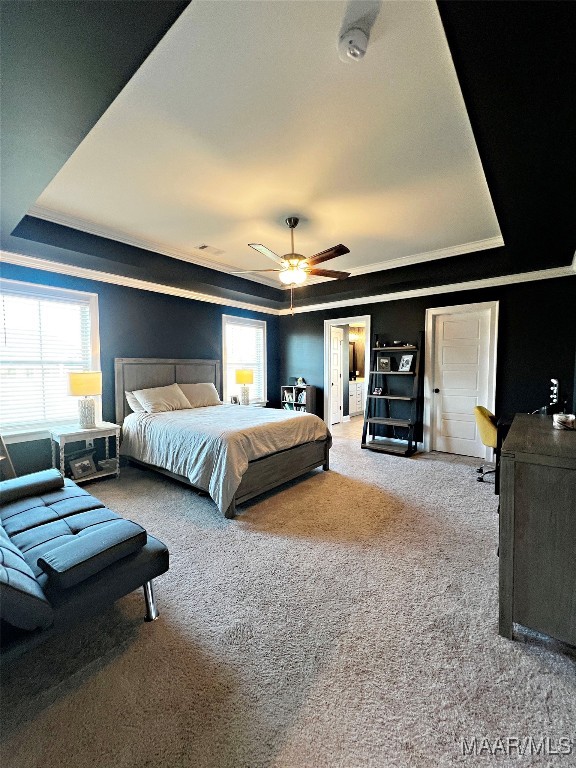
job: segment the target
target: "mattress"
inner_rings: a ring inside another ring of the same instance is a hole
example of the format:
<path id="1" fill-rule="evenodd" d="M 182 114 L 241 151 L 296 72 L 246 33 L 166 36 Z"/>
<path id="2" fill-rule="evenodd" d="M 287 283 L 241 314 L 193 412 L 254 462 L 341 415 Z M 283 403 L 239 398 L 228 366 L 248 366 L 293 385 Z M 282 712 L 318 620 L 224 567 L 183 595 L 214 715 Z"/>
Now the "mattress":
<path id="1" fill-rule="evenodd" d="M 317 416 L 302 412 L 221 404 L 221 405 L 150 414 L 141 412 L 128 415 L 124 421 L 120 454 L 164 469 L 187 478 L 192 485 L 207 492 L 224 514 L 230 504 L 251 461 L 306 443 L 326 439 L 330 435 L 325 423 Z"/>

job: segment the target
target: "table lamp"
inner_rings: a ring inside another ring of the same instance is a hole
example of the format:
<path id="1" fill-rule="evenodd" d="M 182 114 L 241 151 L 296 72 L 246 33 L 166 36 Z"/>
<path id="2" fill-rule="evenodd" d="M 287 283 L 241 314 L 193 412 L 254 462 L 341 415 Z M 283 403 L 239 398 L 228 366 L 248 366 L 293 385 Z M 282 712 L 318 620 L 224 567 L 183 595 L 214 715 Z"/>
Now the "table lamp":
<path id="1" fill-rule="evenodd" d="M 69 395 L 81 398 L 78 402 L 79 416 L 79 424 L 82 429 L 92 429 L 96 427 L 95 418 L 95 405 L 94 396 L 101 395 L 102 391 L 102 375 L 100 371 L 85 371 L 81 372 L 68 372 L 69 384 Z"/>
<path id="2" fill-rule="evenodd" d="M 253 384 L 254 378 L 253 370 L 245 369 L 236 370 L 236 383 L 242 385 L 240 389 L 240 399 L 242 405 L 249 405 L 249 386 L 247 385 Z"/>

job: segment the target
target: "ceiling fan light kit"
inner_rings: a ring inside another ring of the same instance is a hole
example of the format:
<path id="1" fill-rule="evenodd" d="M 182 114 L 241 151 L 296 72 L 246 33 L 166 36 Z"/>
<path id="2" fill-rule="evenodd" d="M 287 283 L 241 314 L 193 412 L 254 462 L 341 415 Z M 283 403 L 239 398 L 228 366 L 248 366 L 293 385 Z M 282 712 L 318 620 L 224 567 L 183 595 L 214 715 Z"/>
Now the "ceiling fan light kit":
<path id="1" fill-rule="evenodd" d="M 349 273 L 332 270 L 317 269 L 316 265 L 335 257 L 349 253 L 349 249 L 342 244 L 335 245 L 308 258 L 294 251 L 294 230 L 299 222 L 299 217 L 287 217 L 285 221 L 290 230 L 291 238 L 291 252 L 281 257 L 260 243 L 252 243 L 248 245 L 277 263 L 281 268 L 260 270 L 253 270 L 261 272 L 278 272 L 280 281 L 285 285 L 292 288 L 303 284 L 309 275 L 339 279 L 349 278 Z"/>
<path id="2" fill-rule="evenodd" d="M 308 275 L 300 265 L 290 265 L 283 271 L 279 272 L 279 278 L 284 285 L 300 285 L 304 283 Z"/>

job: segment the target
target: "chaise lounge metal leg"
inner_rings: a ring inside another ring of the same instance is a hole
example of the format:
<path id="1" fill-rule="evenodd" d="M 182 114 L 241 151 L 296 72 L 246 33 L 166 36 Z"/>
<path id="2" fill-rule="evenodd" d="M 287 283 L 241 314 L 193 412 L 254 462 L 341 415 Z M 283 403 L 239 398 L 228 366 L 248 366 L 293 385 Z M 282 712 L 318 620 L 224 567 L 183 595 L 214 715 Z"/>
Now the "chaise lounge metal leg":
<path id="1" fill-rule="evenodd" d="M 143 584 L 144 595 L 146 604 L 146 612 L 145 621 L 149 622 L 157 619 L 160 616 L 155 603 L 153 588 L 153 581 L 149 581 Z"/>

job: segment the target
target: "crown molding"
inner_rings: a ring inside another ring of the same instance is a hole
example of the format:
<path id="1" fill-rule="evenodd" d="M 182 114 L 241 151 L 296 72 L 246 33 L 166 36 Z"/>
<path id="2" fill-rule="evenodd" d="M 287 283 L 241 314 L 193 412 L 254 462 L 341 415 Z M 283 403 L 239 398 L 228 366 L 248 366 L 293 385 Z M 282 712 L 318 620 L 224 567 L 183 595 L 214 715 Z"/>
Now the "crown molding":
<path id="1" fill-rule="evenodd" d="M 574 277 L 575 273 L 572 266 L 562 267 L 488 278 L 456 283 L 389 293 L 308 305 L 294 308 L 293 312 L 289 309 L 283 309 L 279 311 L 279 315 L 286 315 L 320 311 L 336 308 L 378 303 L 469 290 L 475 290 L 492 287 L 535 281 L 565 277 Z"/>
<path id="2" fill-rule="evenodd" d="M 280 316 L 293 314 L 290 309 L 276 309 L 234 300 L 229 300 L 203 293 L 86 268 L 56 262 L 7 251 L 0 251 L 0 261 L 19 266 L 142 290 L 150 291 L 208 303 L 248 310 L 264 314 Z M 309 305 L 294 308 L 293 313 L 295 314 L 384 302 L 477 289 L 550 279 L 576 276 L 574 263 L 570 266 L 515 274 L 397 292 L 391 292 L 376 295 Z"/>
<path id="3" fill-rule="evenodd" d="M 425 252 L 408 256 L 390 259 L 377 263 L 347 270 L 353 276 L 402 267 L 450 257 L 504 246 L 504 241 L 501 235 L 476 241 Z"/>
<path id="4" fill-rule="evenodd" d="M 103 226 L 91 221 L 68 215 L 40 205 L 32 205 L 28 211 L 28 215 L 52 223 L 64 226 L 90 234 L 156 253 L 186 262 L 228 274 L 234 273 L 235 266 L 212 261 L 199 255 L 195 248 L 192 253 L 173 248 L 161 243 L 136 237 L 115 229 Z M 278 281 L 258 274 L 248 273 L 241 276 L 245 278 L 271 287 L 278 288 Z"/>
<path id="5" fill-rule="evenodd" d="M 229 274 L 236 268 L 232 265 L 223 264 L 202 257 L 196 250 L 189 252 L 173 248 L 158 242 L 136 237 L 116 229 L 102 226 L 92 221 L 73 216 L 39 205 L 32 205 L 27 215 L 46 221 L 146 250 L 200 266 Z M 347 270 L 353 276 L 402 267 L 503 246 L 505 242 L 501 236 L 493 237 L 416 254 L 387 260 Z M 278 281 L 259 274 L 247 273 L 243 278 L 272 287 L 278 288 Z M 326 278 L 310 276 L 306 284 L 311 285 L 325 282 Z"/>
<path id="6" fill-rule="evenodd" d="M 229 307 L 243 309 L 265 314 L 278 315 L 280 310 L 246 302 L 223 298 L 199 292 L 124 276 L 76 266 L 1 250 L 0 259 L 3 262 L 34 269 L 101 282 L 189 299 Z"/>

